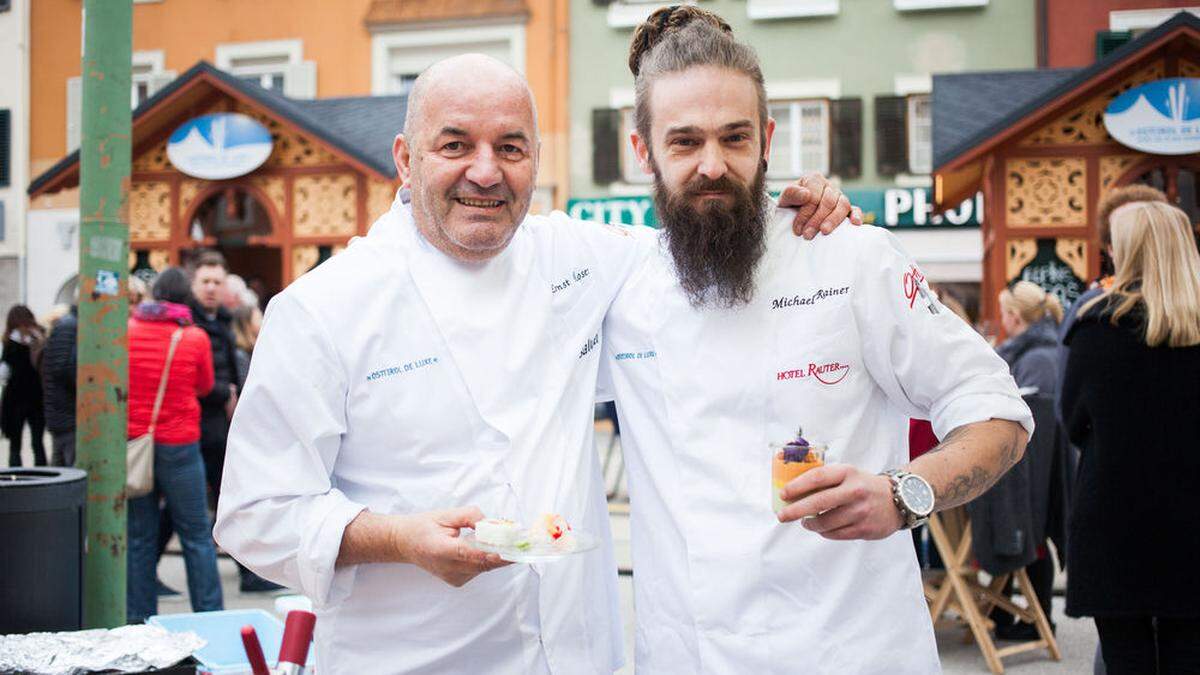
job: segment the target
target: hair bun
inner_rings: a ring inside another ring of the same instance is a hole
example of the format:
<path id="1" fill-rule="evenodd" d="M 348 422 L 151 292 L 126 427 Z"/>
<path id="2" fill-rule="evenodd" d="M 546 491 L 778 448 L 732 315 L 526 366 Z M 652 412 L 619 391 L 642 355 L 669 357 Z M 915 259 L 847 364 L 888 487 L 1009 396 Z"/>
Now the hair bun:
<path id="1" fill-rule="evenodd" d="M 732 34 L 732 27 L 718 15 L 691 5 L 674 5 L 657 9 L 635 29 L 631 42 L 629 57 L 629 68 L 636 79 L 638 75 L 642 58 L 667 36 L 694 22 L 708 23 L 715 28 L 726 33 Z"/>

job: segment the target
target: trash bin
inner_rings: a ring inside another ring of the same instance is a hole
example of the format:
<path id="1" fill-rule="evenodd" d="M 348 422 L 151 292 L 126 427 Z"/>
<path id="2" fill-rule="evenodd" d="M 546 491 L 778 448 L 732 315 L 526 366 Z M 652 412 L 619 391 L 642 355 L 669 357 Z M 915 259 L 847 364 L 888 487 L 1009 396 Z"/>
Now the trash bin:
<path id="1" fill-rule="evenodd" d="M 0 468 L 0 608 L 0 634 L 76 630 L 83 626 L 83 550 L 85 535 L 86 472 L 72 467 Z"/>

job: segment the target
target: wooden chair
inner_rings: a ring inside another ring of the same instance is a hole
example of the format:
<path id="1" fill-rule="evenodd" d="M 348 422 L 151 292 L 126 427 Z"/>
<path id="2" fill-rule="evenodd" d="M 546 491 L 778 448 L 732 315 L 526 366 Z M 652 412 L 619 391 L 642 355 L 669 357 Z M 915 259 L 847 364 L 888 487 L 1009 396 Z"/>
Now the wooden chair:
<path id="1" fill-rule="evenodd" d="M 930 603 L 931 616 L 935 626 L 946 621 L 965 624 L 982 652 L 991 672 L 999 674 L 1004 672 L 1002 659 L 1015 654 L 1045 648 L 1053 660 L 1060 661 L 1062 655 L 1024 567 L 1011 574 L 1028 607 L 1019 607 L 1001 593 L 1010 575 L 998 575 L 986 586 L 980 583 L 978 570 L 973 567 L 971 551 L 972 538 L 969 521 L 963 507 L 940 514 L 934 514 L 929 521 L 929 530 L 947 571 L 940 580 L 928 580 L 925 584 L 926 596 Z M 995 624 L 986 617 L 996 605 L 1003 608 L 1020 620 L 1034 624 L 1040 638 L 997 649 L 989 632 Z M 951 610 L 957 618 L 946 617 Z"/>

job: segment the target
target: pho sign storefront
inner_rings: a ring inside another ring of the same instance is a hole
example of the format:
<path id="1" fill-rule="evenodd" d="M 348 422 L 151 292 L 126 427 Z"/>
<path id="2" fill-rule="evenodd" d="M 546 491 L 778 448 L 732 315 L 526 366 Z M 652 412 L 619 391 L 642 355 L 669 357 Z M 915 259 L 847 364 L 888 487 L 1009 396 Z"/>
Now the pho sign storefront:
<path id="1" fill-rule="evenodd" d="M 846 194 L 853 204 L 863 210 L 865 222 L 895 230 L 897 236 L 922 267 L 932 282 L 978 282 L 982 256 L 979 228 L 984 212 L 982 193 L 967 197 L 956 208 L 935 212 L 931 191 L 923 188 L 890 188 L 886 189 L 847 189 Z M 614 224 L 658 226 L 651 196 L 623 197 L 568 200 L 566 211 L 573 218 Z"/>

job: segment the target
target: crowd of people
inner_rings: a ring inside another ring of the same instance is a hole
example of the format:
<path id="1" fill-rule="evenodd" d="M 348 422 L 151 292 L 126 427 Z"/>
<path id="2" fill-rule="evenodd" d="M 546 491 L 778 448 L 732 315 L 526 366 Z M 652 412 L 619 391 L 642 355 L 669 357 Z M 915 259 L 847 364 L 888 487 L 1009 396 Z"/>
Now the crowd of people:
<path id="1" fill-rule="evenodd" d="M 1200 671 L 1200 548 L 1194 536 L 1200 513 L 1188 494 L 1200 471 L 1191 443 L 1200 427 L 1200 256 L 1186 215 L 1143 185 L 1113 190 L 1096 211 L 1110 272 L 1066 311 L 1055 294 L 1023 280 L 998 297 L 1005 340 L 994 350 L 927 287 L 915 263 L 883 228 L 836 227 L 852 211 L 840 198 L 767 199 L 763 181 L 772 130 L 758 58 L 718 15 L 686 5 L 659 9 L 635 30 L 628 59 L 636 87 L 634 154 L 653 183 L 659 234 L 526 215 L 536 176 L 537 118 L 526 82 L 508 67 L 478 55 L 447 59 L 422 74 L 411 89 L 405 126 L 392 151 L 408 190 L 359 242 L 279 295 L 248 387 L 243 389 L 262 323 L 258 302 L 215 252 L 198 252 L 185 270 L 168 268 L 137 294 L 129 325 L 129 436 L 155 435 L 155 490 L 129 503 L 129 620 L 138 622 L 156 611 L 155 565 L 171 532 L 180 535 L 193 610 L 222 607 L 213 536 L 241 562 L 310 596 L 317 611 L 318 667 L 324 672 L 366 672 L 381 663 L 423 671 L 614 669 L 622 657 L 612 546 L 587 422 L 597 391 L 616 396 L 629 466 L 639 667 L 651 672 L 816 670 L 921 673 L 937 670 L 937 654 L 916 564 L 900 531 L 917 527 L 937 511 L 971 503 L 1035 455 L 1026 441 L 1060 443 L 1072 477 L 1066 529 L 1067 615 L 1094 617 L 1100 640 L 1097 666 L 1112 674 Z M 47 461 L 39 436 L 49 424 L 54 464 L 73 459 L 74 311 L 43 331 L 27 308 L 15 307 L 5 325 L 3 428 L 18 461 L 24 427 L 35 433 L 35 462 Z M 599 538 L 599 552 L 540 567 L 516 566 L 467 545 L 458 533 L 489 515 L 529 519 L 556 510 Z M 795 433 L 798 419 L 810 437 L 836 440 L 839 460 L 798 475 L 769 496 L 782 502 L 773 518 L 755 477 L 765 473 L 763 459 L 743 446 Z M 1055 571 L 1040 527 L 1018 553 L 1047 611 Z M 922 417 L 930 451 L 912 456 L 898 431 Z M 814 243 L 792 235 L 796 224 L 836 231 Z M 243 567 L 243 591 L 273 586 Z M 1030 397 L 1051 401 L 1049 416 L 1039 418 Z M 1011 618 L 996 633 L 1025 637 Z"/>
<path id="2" fill-rule="evenodd" d="M 157 564 L 173 535 L 178 535 L 187 574 L 188 594 L 194 612 L 224 608 L 211 523 L 218 501 L 229 424 L 247 374 L 262 317 L 260 299 L 238 276 L 229 274 L 224 257 L 217 251 L 199 250 L 191 258 L 186 268 L 168 267 L 148 280 L 133 274 L 129 279 L 128 363 L 129 367 L 128 438 L 137 438 L 152 429 L 154 441 L 154 490 L 128 501 L 127 618 L 137 623 L 156 613 L 158 596 L 178 593 L 157 580 Z M 63 307 L 39 324 L 29 307 L 17 304 L 8 312 L 3 351 L 4 390 L 0 404 L 0 430 L 9 441 L 9 466 L 21 466 L 24 428 L 31 432 L 34 465 L 75 466 L 75 424 L 78 306 Z M 240 567 L 240 589 L 247 593 L 281 588 Z M 42 436 L 49 430 L 53 445 L 48 459 Z"/>
<path id="3" fill-rule="evenodd" d="M 1200 526 L 1200 508 L 1187 496 L 1200 475 L 1200 460 L 1190 448 L 1200 430 L 1200 393 L 1194 383 L 1200 380 L 1200 256 L 1193 224 L 1160 190 L 1140 184 L 1112 189 L 1097 206 L 1098 230 L 1103 252 L 1104 274 L 1065 311 L 1057 296 L 1028 281 L 1017 281 L 999 294 L 1000 320 L 1006 339 L 996 347 L 1024 394 L 1048 396 L 1058 414 L 1050 429 L 1038 428 L 1051 442 L 1029 446 L 1053 453 L 1057 444 L 1069 455 L 1069 501 L 1064 550 L 1058 552 L 1066 564 L 1066 614 L 1094 618 L 1100 641 L 1096 656 L 1096 673 L 1200 673 L 1200 582 L 1193 563 L 1200 558 L 1200 544 L 1188 534 Z M 1048 617 L 1055 568 L 1041 534 L 1036 559 L 1025 568 Z M 1036 639 L 1033 625 L 1017 623 L 1004 611 L 992 613 L 998 638 Z M 1036 502 L 1045 510 L 1055 501 L 1042 498 Z"/>

